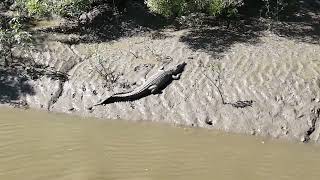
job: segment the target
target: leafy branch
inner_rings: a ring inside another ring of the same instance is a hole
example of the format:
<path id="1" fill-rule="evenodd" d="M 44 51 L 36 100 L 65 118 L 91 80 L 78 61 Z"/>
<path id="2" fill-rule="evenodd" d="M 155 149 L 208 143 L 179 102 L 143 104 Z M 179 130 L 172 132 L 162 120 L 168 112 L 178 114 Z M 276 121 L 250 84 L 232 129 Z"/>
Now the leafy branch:
<path id="1" fill-rule="evenodd" d="M 4 62 L 4 66 L 6 67 L 12 63 L 13 61 L 13 54 L 12 49 L 15 47 L 25 47 L 31 43 L 32 41 L 32 35 L 28 32 L 23 30 L 23 25 L 21 24 L 20 17 L 15 17 L 10 20 L 1 22 L 0 31 L 0 59 L 5 61 Z"/>

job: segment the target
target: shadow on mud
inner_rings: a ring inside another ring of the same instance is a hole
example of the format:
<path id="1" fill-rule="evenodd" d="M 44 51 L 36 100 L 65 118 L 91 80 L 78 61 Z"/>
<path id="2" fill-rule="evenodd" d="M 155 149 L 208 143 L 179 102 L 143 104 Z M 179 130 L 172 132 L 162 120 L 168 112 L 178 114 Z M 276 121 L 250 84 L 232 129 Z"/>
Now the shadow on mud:
<path id="1" fill-rule="evenodd" d="M 79 36 L 76 38 L 71 38 L 59 39 L 56 40 L 68 44 L 105 42 L 116 40 L 122 37 L 128 37 L 142 35 L 147 32 L 157 31 L 161 33 L 162 30 L 169 27 L 176 29 L 188 28 L 191 31 L 179 39 L 188 45 L 191 49 L 198 50 L 203 50 L 214 56 L 220 56 L 223 52 L 228 51 L 233 44 L 238 43 L 248 43 L 252 44 L 259 43 L 259 38 L 264 30 L 269 30 L 280 36 L 299 41 L 316 44 L 320 42 L 320 5 L 310 4 L 310 0 L 299 1 L 297 8 L 293 8 L 287 14 L 276 19 L 261 18 L 260 7 L 254 7 L 256 1 L 252 0 L 245 0 L 250 6 L 239 9 L 239 16 L 234 19 L 213 18 L 205 15 L 198 20 L 202 22 L 200 26 L 186 26 L 178 20 L 167 19 L 158 15 L 152 14 L 141 0 L 135 0 L 125 4 L 122 10 L 116 14 L 113 10 L 105 11 L 98 16 L 83 24 L 75 21 L 72 25 L 67 23 L 65 25 L 54 28 L 41 29 L 48 34 L 59 33 L 66 35 L 74 34 Z M 189 19 L 195 21 L 193 17 Z M 255 8 L 257 10 L 250 10 Z"/>
<path id="2" fill-rule="evenodd" d="M 310 5 L 306 5 L 302 7 L 296 15 L 289 18 L 285 21 L 280 22 L 275 24 L 272 30 L 275 33 L 280 36 L 299 41 L 301 42 L 305 42 L 315 44 L 320 44 L 320 3 L 319 5 L 311 6 L 312 4 Z"/>
<path id="3" fill-rule="evenodd" d="M 60 27 L 50 28 L 39 30 L 46 33 L 51 33 L 72 34 L 78 35 L 80 38 L 76 40 L 73 39 L 71 40 L 66 39 L 61 42 L 68 44 L 88 43 L 107 42 L 112 40 L 116 40 L 122 37 L 129 37 L 138 35 L 155 30 L 160 30 L 172 24 L 173 21 L 165 18 L 161 16 L 150 13 L 144 2 L 140 0 L 136 0 L 126 4 L 125 10 L 121 10 L 120 12 L 114 12 L 114 8 L 109 11 L 104 11 L 96 17 L 92 19 L 88 20 L 90 22 L 83 23 L 76 21 L 78 20 L 68 22 Z M 90 12 L 87 12 L 88 16 L 89 16 Z"/>
<path id="4" fill-rule="evenodd" d="M 195 50 L 201 49 L 214 56 L 218 56 L 222 53 L 229 50 L 232 45 L 236 43 L 258 43 L 259 32 L 263 31 L 266 27 L 260 21 L 253 19 L 249 20 L 242 20 L 238 22 L 231 22 L 231 26 L 225 25 L 209 26 L 191 29 L 189 33 L 181 37 L 179 41 L 186 43 L 191 48 Z"/>
<path id="5" fill-rule="evenodd" d="M 9 70 L 7 69 L 0 69 L 0 103 L 14 103 L 22 99 L 21 98 L 21 97 L 26 95 L 27 94 L 34 95 L 35 93 L 33 87 L 33 86 L 28 83 L 28 78 L 18 74 L 14 69 Z"/>
<path id="6" fill-rule="evenodd" d="M 17 62 L 11 64 L 7 66 L 0 65 L 0 103 L 21 104 L 21 99 L 23 102 L 23 98 L 27 95 L 35 95 L 34 87 L 31 82 L 45 76 L 54 80 L 68 81 L 68 75 L 53 69 L 48 66 L 43 65 L 35 63 L 28 59 L 22 59 L 18 57 L 14 57 Z"/>
<path id="7" fill-rule="evenodd" d="M 228 51 L 233 44 L 238 43 L 248 43 L 253 44 L 258 43 L 262 32 L 268 30 L 282 37 L 284 37 L 301 42 L 316 44 L 320 44 L 320 5 L 313 4 L 306 0 L 304 1 L 300 1 L 300 3 L 292 14 L 285 16 L 281 19 L 267 19 L 260 18 L 258 14 L 252 14 L 245 13 L 253 7 L 245 7 L 240 12 L 240 16 L 226 24 L 227 21 L 222 19 L 217 19 L 215 24 L 209 21 L 203 21 L 204 23 L 197 27 L 191 27 L 189 33 L 181 37 L 180 41 L 184 42 L 191 48 L 195 50 L 203 50 L 215 57 L 220 56 L 223 52 Z"/>

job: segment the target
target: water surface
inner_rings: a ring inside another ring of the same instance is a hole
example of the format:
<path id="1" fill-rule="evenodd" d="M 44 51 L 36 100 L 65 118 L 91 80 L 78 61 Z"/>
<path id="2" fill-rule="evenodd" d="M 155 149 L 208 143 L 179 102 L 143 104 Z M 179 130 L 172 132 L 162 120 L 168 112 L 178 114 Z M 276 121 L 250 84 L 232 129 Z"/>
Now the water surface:
<path id="1" fill-rule="evenodd" d="M 320 179 L 320 148 L 314 145 L 295 144 L 263 139 L 251 136 L 231 135 L 210 130 L 173 127 L 165 125 L 146 123 L 136 123 L 124 121 L 111 121 L 74 117 L 58 114 L 4 108 L 0 108 L 0 179 L 7 180 L 107 180 L 111 179 L 132 180 L 151 180 L 155 179 L 162 180 L 166 179 L 179 180 L 212 179 L 227 180 L 231 179 L 244 180 L 264 180 L 276 179 L 283 180 Z"/>

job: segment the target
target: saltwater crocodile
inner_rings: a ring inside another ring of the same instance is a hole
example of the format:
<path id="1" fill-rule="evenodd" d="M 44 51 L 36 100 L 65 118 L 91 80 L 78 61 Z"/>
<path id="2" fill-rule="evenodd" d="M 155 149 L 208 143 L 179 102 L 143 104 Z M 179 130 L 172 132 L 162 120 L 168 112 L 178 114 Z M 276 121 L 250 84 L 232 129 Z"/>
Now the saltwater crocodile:
<path id="1" fill-rule="evenodd" d="M 163 66 L 159 71 L 159 72 L 153 75 L 149 78 L 140 86 L 129 92 L 121 93 L 116 93 L 94 105 L 95 106 L 106 104 L 109 104 L 114 102 L 127 101 L 133 101 L 141 98 L 146 96 L 150 94 L 161 94 L 163 89 L 169 84 L 170 84 L 172 80 L 177 80 L 180 78 L 181 74 L 183 71 L 186 64 L 185 62 L 182 63 L 167 70 L 164 70 Z"/>

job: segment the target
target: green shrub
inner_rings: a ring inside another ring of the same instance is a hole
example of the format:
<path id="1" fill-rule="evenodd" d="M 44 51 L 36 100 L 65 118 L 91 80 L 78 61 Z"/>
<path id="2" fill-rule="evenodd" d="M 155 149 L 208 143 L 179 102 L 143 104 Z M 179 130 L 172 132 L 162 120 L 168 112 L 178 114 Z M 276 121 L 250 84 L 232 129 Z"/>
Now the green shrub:
<path id="1" fill-rule="evenodd" d="M 223 0 L 211 0 L 209 3 L 208 12 L 210 15 L 215 16 L 221 15 L 222 12 L 224 8 L 224 4 Z"/>
<path id="2" fill-rule="evenodd" d="M 30 15 L 41 16 L 45 14 L 46 12 L 46 7 L 47 5 L 39 0 L 27 0 L 26 3 L 26 8 L 29 14 Z"/>
<path id="3" fill-rule="evenodd" d="M 186 0 L 149 0 L 145 3 L 147 3 L 147 5 L 150 9 L 150 10 L 154 12 L 162 15 L 168 17 L 177 16 L 181 15 L 186 5 Z"/>
<path id="4" fill-rule="evenodd" d="M 37 17 L 41 17 L 48 13 L 48 6 L 46 2 L 46 0 L 43 1 L 39 0 L 16 0 L 15 3 L 15 9 L 21 14 L 27 16 Z"/>
<path id="5" fill-rule="evenodd" d="M 215 16 L 225 16 L 229 17 L 236 14 L 237 12 L 237 7 L 241 5 L 242 0 L 147 0 L 146 2 L 151 11 L 162 15 L 168 17 L 173 17 L 178 16 L 187 15 L 194 12 L 204 12 L 210 15 Z"/>
<path id="6" fill-rule="evenodd" d="M 97 0 L 16 0 L 16 9 L 21 13 L 29 16 L 36 17 L 41 17 L 54 14 L 66 17 L 76 17 L 83 13 L 84 12 L 90 9 L 91 5 Z"/>
<path id="7" fill-rule="evenodd" d="M 53 9 L 53 12 L 56 14 L 67 17 L 76 17 L 80 15 L 84 12 L 90 9 L 91 5 L 95 0 L 55 0 L 57 1 L 56 4 Z"/>
<path id="8" fill-rule="evenodd" d="M 5 21 L 5 20 L 1 22 L 0 31 L 0 61 L 4 61 L 4 66 L 8 66 L 12 60 L 12 48 L 17 47 L 24 47 L 29 44 L 32 40 L 32 36 L 28 32 L 23 30 L 23 25 L 21 24 L 20 17 L 14 17 L 9 21 Z"/>
<path id="9" fill-rule="evenodd" d="M 207 10 L 208 14 L 216 17 L 219 16 L 230 18 L 236 16 L 238 12 L 238 8 L 243 5 L 242 1 L 243 2 L 242 0 L 209 0 Z"/>

